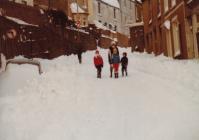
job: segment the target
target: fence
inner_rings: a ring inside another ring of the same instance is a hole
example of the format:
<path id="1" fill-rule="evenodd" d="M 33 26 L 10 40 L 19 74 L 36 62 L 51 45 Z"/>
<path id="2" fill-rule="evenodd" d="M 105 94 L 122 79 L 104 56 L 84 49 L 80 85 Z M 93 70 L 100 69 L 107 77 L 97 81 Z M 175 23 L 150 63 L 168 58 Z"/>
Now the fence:
<path id="1" fill-rule="evenodd" d="M 79 29 L 71 28 L 69 23 L 65 23 L 68 27 L 59 26 L 49 22 L 47 15 L 47 13 L 43 13 L 40 9 L 19 4 L 13 2 L 9 2 L 5 0 L 0 0 L 0 53 L 3 53 L 7 59 L 11 59 L 17 56 L 21 55 L 27 58 L 39 58 L 52 59 L 59 56 L 64 55 L 76 54 L 80 51 L 95 50 L 97 45 L 96 43 L 96 39 L 99 39 L 99 46 L 103 48 L 107 48 L 110 46 L 111 42 L 114 38 L 118 38 L 119 46 L 128 47 L 129 45 L 128 37 L 119 33 L 108 31 L 110 30 L 94 30 L 90 31 L 89 28 L 84 30 Z M 8 18 L 9 17 L 14 17 L 26 22 L 30 24 L 22 25 Z M 6 17 L 1 16 L 2 13 L 8 16 Z M 32 26 L 36 24 L 38 26 Z M 0 63 L 1 66 L 1 60 Z"/>
<path id="2" fill-rule="evenodd" d="M 33 58 L 37 57 L 41 58 L 52 59 L 61 55 L 64 55 L 77 54 L 77 52 L 81 50 L 82 51 L 92 50 L 96 49 L 96 42 L 95 38 L 91 35 L 89 33 L 74 29 L 66 28 L 62 31 L 61 27 L 49 26 L 36 27 L 34 26 L 20 25 L 15 23 L 4 17 L 0 17 L 0 53 L 3 53 L 6 57 L 6 59 L 10 59 L 16 56 L 21 55 L 28 58 Z"/>

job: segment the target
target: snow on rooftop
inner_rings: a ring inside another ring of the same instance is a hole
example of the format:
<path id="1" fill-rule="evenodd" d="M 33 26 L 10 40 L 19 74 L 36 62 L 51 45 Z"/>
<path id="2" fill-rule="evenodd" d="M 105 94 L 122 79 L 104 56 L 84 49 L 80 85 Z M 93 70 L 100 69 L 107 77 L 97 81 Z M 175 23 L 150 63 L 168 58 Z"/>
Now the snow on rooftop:
<path id="1" fill-rule="evenodd" d="M 103 2 L 108 4 L 114 7 L 119 8 L 120 8 L 120 4 L 119 4 L 118 0 L 102 0 Z"/>
<path id="2" fill-rule="evenodd" d="M 38 25 L 30 24 L 20 19 L 12 17 L 6 16 L 5 17 L 10 20 L 11 20 L 16 23 L 22 25 L 36 26 L 38 27 Z"/>
<path id="3" fill-rule="evenodd" d="M 93 21 L 97 28 L 104 29 L 104 30 L 108 30 L 108 28 L 98 21 L 96 20 Z"/>
<path id="4" fill-rule="evenodd" d="M 116 33 L 116 31 L 114 31 L 103 25 L 103 24 L 96 20 L 93 21 L 93 22 L 97 28 L 103 29 L 104 30 L 108 30 L 112 32 L 112 33 Z M 111 23 L 110 24 L 113 26 Z"/>
<path id="5" fill-rule="evenodd" d="M 84 11 L 77 3 L 73 2 L 73 4 L 72 2 L 70 6 L 72 13 L 85 13 L 85 9 Z"/>

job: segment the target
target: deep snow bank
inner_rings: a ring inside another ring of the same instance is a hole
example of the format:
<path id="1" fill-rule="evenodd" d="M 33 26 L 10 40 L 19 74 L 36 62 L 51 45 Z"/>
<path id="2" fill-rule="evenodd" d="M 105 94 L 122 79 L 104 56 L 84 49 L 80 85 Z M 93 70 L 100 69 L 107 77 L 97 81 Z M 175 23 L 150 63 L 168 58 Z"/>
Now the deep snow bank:
<path id="1" fill-rule="evenodd" d="M 109 67 L 107 61 L 107 52 L 104 50 L 100 50 L 103 56 L 105 63 L 103 70 L 103 79 L 96 79 L 96 71 L 92 63 L 93 52 L 88 52 L 83 54 L 83 64 L 79 65 L 76 56 L 65 57 L 63 56 L 51 61 L 45 60 L 41 60 L 44 73 L 39 77 L 37 68 L 29 65 L 20 66 L 14 65 L 10 65 L 8 71 L 0 75 L 0 139 L 5 140 L 64 140 L 68 139 L 77 140 L 91 140 L 95 139 L 106 140 L 119 140 L 123 139 L 130 140 L 199 140 L 199 97 L 198 93 L 199 89 L 199 72 L 198 74 L 199 65 L 196 60 L 186 61 L 171 60 L 162 56 L 156 57 L 146 54 L 130 53 L 129 50 L 120 49 L 120 51 L 128 51 L 129 63 L 129 77 L 121 77 L 117 80 L 109 78 Z"/>

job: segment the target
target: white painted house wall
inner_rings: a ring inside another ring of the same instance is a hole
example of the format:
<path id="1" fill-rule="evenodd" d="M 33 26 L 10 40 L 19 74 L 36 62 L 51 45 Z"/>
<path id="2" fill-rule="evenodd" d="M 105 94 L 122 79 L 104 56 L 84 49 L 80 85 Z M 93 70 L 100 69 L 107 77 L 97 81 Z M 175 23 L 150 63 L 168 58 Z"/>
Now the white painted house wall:
<path id="1" fill-rule="evenodd" d="M 110 1 L 106 3 L 106 1 L 98 0 L 93 0 L 92 5 L 92 9 L 94 10 L 90 12 L 93 13 L 89 15 L 89 22 L 92 23 L 96 22 L 97 21 L 101 21 L 101 23 L 103 26 L 106 22 L 107 24 L 107 28 L 109 28 L 109 24 L 112 25 L 112 29 L 114 30 L 114 27 L 117 26 L 117 30 L 115 30 L 121 32 L 120 23 L 121 19 L 120 18 L 120 10 L 119 3 L 115 5 L 111 5 Z M 98 3 L 100 3 L 100 14 L 98 11 Z M 117 17 L 114 17 L 114 10 L 115 8 L 116 16 Z M 118 0 L 113 0 L 116 1 Z"/>
<path id="2" fill-rule="evenodd" d="M 130 33 L 129 29 L 129 25 L 134 23 L 136 22 L 135 11 L 135 4 L 131 1 L 133 0 L 119 0 L 121 13 L 121 25 L 122 33 L 126 34 L 124 35 L 129 35 Z"/>
<path id="3" fill-rule="evenodd" d="M 101 21 L 102 24 L 106 23 L 108 24 L 112 24 L 113 26 L 117 26 L 117 32 L 119 32 L 126 35 L 129 35 L 129 25 L 136 22 L 135 11 L 135 4 L 129 0 L 92 0 L 92 5 L 89 12 L 89 22 L 92 23 L 94 22 L 92 21 Z M 101 11 L 99 14 L 98 10 L 98 3 L 100 3 Z M 116 18 L 114 18 L 114 7 L 116 10 Z"/>

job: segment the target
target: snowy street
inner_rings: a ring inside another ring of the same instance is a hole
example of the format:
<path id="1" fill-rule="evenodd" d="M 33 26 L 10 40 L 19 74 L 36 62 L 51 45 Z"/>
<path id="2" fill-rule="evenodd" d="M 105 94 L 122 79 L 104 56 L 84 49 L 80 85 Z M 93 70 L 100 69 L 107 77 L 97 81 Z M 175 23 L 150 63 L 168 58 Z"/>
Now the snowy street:
<path id="1" fill-rule="evenodd" d="M 130 49 L 120 49 L 120 55 L 123 51 L 127 51 L 129 60 L 128 77 L 121 77 L 121 71 L 118 79 L 109 78 L 109 67 L 107 59 L 107 50 L 101 49 L 100 52 L 103 57 L 105 63 L 102 71 L 102 79 L 96 79 L 96 70 L 93 64 L 94 51 L 87 52 L 83 54 L 83 63 L 80 65 L 76 56 L 62 56 L 53 60 L 44 60 L 38 59 L 41 63 L 43 74 L 39 76 L 37 67 L 30 65 L 9 65 L 7 71 L 0 74 L 0 140 L 199 140 L 199 64 L 198 60 L 175 60 L 167 58 L 163 56 L 154 57 L 153 55 L 136 53 L 131 53 Z"/>

